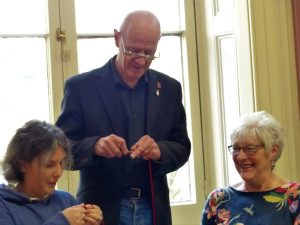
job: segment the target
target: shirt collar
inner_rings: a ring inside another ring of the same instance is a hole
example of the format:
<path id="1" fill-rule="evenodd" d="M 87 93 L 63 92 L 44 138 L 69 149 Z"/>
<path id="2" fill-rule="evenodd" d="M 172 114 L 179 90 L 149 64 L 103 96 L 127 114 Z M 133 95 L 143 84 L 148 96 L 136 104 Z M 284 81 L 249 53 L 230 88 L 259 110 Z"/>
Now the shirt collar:
<path id="1" fill-rule="evenodd" d="M 113 76 L 115 86 L 116 85 L 127 86 L 121 79 L 120 75 L 117 69 L 115 64 L 116 56 L 114 56 L 111 61 L 112 74 Z M 137 84 L 136 87 L 142 86 L 148 83 L 149 81 L 149 73 L 147 70 L 140 79 Z"/>

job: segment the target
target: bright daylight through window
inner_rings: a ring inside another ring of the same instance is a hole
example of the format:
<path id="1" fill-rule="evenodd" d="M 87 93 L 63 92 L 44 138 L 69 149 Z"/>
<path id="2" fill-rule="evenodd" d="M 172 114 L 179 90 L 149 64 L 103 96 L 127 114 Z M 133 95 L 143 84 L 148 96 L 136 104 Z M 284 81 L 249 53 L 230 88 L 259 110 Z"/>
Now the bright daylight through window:
<path id="1" fill-rule="evenodd" d="M 48 73 L 47 75 L 46 43 L 45 39 L 47 34 L 47 9 L 44 1 L 38 0 L 28 0 L 24 1 L 16 0 L 0 1 L 0 90 L 0 105 L 1 111 L 0 122 L 1 126 L 0 133 L 0 159 L 2 158 L 7 146 L 8 142 L 13 135 L 16 128 L 22 126 L 25 121 L 33 118 L 45 120 L 49 121 Z M 1 175 L 0 182 L 3 182 Z"/>

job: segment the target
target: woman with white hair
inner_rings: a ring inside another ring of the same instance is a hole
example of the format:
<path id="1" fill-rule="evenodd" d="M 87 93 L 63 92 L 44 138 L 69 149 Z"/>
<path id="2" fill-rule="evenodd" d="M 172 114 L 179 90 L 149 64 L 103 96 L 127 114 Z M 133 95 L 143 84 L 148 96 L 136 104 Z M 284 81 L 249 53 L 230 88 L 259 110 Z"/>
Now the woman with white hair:
<path id="1" fill-rule="evenodd" d="M 202 225 L 263 225 L 290 225 L 300 224 L 300 208 L 299 204 L 300 196 L 300 184 L 296 182 L 292 182 L 275 174 L 273 170 L 277 161 L 280 157 L 284 146 L 284 135 L 282 127 L 278 121 L 265 111 L 261 111 L 248 114 L 243 116 L 233 130 L 231 134 L 231 145 L 227 147 L 232 156 L 236 169 L 241 177 L 242 181 L 234 185 L 223 188 L 215 189 L 209 196 L 205 205 L 202 216 Z"/>

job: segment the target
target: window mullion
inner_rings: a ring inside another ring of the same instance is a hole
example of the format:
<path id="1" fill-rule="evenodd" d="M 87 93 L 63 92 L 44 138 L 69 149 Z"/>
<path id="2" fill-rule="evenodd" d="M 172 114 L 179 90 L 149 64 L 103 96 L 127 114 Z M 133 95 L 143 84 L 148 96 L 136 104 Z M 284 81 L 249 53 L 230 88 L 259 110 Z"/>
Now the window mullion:
<path id="1" fill-rule="evenodd" d="M 56 29 L 60 27 L 59 0 L 54 1 L 52 0 L 48 0 L 48 11 L 49 29 L 48 36 L 46 40 L 47 44 L 48 71 L 49 86 L 50 95 L 49 93 L 50 98 L 51 120 L 54 122 L 60 111 L 60 103 L 63 93 L 63 68 L 61 56 L 61 44 L 56 38 Z"/>
<path id="2" fill-rule="evenodd" d="M 54 122 L 60 113 L 61 111 L 61 102 L 63 95 L 64 81 L 69 76 L 77 73 L 77 40 L 75 26 L 75 15 L 74 0 L 48 0 L 49 26 L 49 35 L 47 39 L 48 55 L 49 65 L 48 69 L 50 90 L 50 99 L 52 99 L 51 105 L 52 121 Z M 76 178 L 78 175 L 68 171 L 65 171 L 58 183 L 58 188 L 68 191 L 74 194 L 77 187 L 77 182 Z M 57 30 L 59 29 L 65 32 L 66 36 L 64 39 L 58 40 L 57 37 Z"/>

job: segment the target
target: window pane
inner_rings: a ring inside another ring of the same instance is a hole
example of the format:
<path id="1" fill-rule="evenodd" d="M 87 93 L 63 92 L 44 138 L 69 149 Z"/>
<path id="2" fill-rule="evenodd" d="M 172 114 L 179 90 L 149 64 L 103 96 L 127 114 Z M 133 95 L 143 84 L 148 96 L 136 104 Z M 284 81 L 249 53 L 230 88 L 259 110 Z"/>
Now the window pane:
<path id="1" fill-rule="evenodd" d="M 93 39 L 78 39 L 77 46 L 78 44 L 78 62 L 79 72 L 85 72 L 95 68 L 97 68 L 103 65 L 115 54 L 117 54 L 118 49 L 117 48 L 114 43 L 114 42 L 113 38 L 95 38 Z"/>
<path id="2" fill-rule="evenodd" d="M 181 37 L 179 36 L 162 36 L 162 37 L 159 42 L 158 49 L 160 53 L 160 58 L 153 61 L 151 65 L 151 68 L 159 71 L 169 75 L 170 76 L 176 79 L 182 84 L 183 84 L 183 74 L 181 50 Z"/>
<path id="3" fill-rule="evenodd" d="M 0 34 L 45 34 L 47 31 L 47 14 L 46 1 L 44 0 L 0 0 Z"/>
<path id="4" fill-rule="evenodd" d="M 8 143 L 17 128 L 21 126 L 30 119 L 38 119 L 49 120 L 49 107 L 48 84 L 46 58 L 46 46 L 44 38 L 0 38 L 0 60 L 1 64 L 0 69 L 0 122 L 1 126 L 0 131 L 0 159 L 2 158 L 6 149 Z"/>
<path id="5" fill-rule="evenodd" d="M 229 36 L 220 37 L 218 43 L 220 51 L 220 58 L 223 87 L 222 86 L 224 101 L 224 110 L 226 129 L 226 135 L 227 145 L 231 145 L 230 134 L 232 130 L 232 125 L 235 124 L 235 120 L 239 117 L 240 112 L 239 107 L 240 107 L 239 100 L 239 91 L 237 71 L 237 64 L 235 52 L 235 44 L 233 35 L 227 35 Z M 228 178 L 229 184 L 234 184 L 241 180 L 239 175 L 234 166 L 231 154 L 227 150 L 226 146 L 224 146 L 228 160 L 227 161 L 228 173 Z"/>
<path id="6" fill-rule="evenodd" d="M 48 29 L 47 20 L 47 0 L 0 0 L 0 95 L 0 122 L 1 126 L 0 131 L 0 160 L 2 160 L 4 154 L 8 143 L 14 134 L 17 128 L 21 126 L 27 121 L 34 118 L 39 119 L 49 120 L 49 105 L 48 86 L 46 56 L 46 48 L 45 37 Z M 0 183 L 4 182 L 3 178 L 0 174 Z"/>
<path id="7" fill-rule="evenodd" d="M 115 45 L 113 38 L 96 38 L 92 39 L 78 39 L 77 46 L 78 44 L 78 57 L 79 71 L 84 72 L 101 66 L 109 60 L 112 56 L 118 52 L 118 49 Z M 183 75 L 181 59 L 181 44 L 179 36 L 163 36 L 159 43 L 158 50 L 160 53 L 160 58 L 154 60 L 151 65 L 151 68 L 158 70 L 171 76 L 176 79 L 183 84 Z M 170 54 L 170 49 L 172 49 L 172 54 Z"/>
<path id="8" fill-rule="evenodd" d="M 179 0 L 132 0 L 128 1 L 122 0 L 75 0 L 76 16 L 76 29 L 78 34 L 91 33 L 112 33 L 114 28 L 119 29 L 120 24 L 125 12 L 129 12 L 133 10 L 140 9 L 146 9 L 151 11 L 157 15 L 160 19 L 162 31 L 168 31 L 181 30 L 181 26 L 179 10 Z"/>

